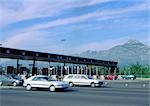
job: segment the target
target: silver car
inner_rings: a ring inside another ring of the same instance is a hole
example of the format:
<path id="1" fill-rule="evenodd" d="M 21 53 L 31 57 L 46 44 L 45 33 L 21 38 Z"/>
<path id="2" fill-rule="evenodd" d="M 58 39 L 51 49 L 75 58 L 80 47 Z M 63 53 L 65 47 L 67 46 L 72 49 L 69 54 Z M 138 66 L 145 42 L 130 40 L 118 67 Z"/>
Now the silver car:
<path id="1" fill-rule="evenodd" d="M 70 86 L 77 85 L 88 85 L 92 87 L 99 86 L 100 86 L 104 83 L 102 81 L 93 79 L 93 78 L 88 77 L 90 76 L 79 74 L 69 74 L 71 75 L 66 75 L 63 80 L 63 81 L 68 82 Z"/>
<path id="2" fill-rule="evenodd" d="M 37 76 L 33 76 L 25 80 L 23 86 L 27 87 L 26 88 L 26 90 L 32 90 L 32 88 L 49 88 L 49 91 L 55 91 L 57 89 L 65 89 L 69 87 L 69 84 L 62 81 L 58 81 L 49 76 L 41 75 L 35 75 Z"/>
<path id="3" fill-rule="evenodd" d="M 0 86 L 5 85 L 11 85 L 15 86 L 20 85 L 21 82 L 19 80 L 13 79 L 13 78 L 6 75 L 0 75 Z"/>

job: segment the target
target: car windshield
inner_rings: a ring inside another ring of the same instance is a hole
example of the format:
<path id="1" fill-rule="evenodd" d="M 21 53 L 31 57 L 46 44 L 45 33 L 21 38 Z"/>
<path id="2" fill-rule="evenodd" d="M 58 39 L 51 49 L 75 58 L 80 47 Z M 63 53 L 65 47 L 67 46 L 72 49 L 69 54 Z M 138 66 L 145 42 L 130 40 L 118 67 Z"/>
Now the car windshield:
<path id="1" fill-rule="evenodd" d="M 55 81 L 55 79 L 51 77 L 42 77 L 42 79 L 49 81 Z"/>
<path id="2" fill-rule="evenodd" d="M 13 79 L 13 78 L 8 76 L 2 75 L 1 78 L 4 79 Z"/>
<path id="3" fill-rule="evenodd" d="M 10 76 L 4 76 L 8 79 L 14 79 Z"/>
<path id="4" fill-rule="evenodd" d="M 88 76 L 88 79 L 94 79 L 90 76 Z"/>

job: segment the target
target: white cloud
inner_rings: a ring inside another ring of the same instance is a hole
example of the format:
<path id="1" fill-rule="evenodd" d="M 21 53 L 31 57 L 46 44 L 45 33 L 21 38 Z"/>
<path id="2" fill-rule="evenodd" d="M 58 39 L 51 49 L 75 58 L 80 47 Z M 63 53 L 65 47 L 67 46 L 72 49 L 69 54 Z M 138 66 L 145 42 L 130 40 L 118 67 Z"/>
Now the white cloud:
<path id="1" fill-rule="evenodd" d="M 9 1 L 0 1 L 1 2 L 0 9 L 0 13 L 1 17 L 0 22 L 0 26 L 3 26 L 12 23 L 20 21 L 32 19 L 37 18 L 46 17 L 55 16 L 62 13 L 65 9 L 76 8 L 76 7 L 89 6 L 99 3 L 107 2 L 111 0 L 91 0 L 82 2 L 78 1 L 78 3 L 76 0 L 72 1 L 67 0 L 69 1 L 52 0 L 25 0 L 17 1 L 19 0 L 14 0 L 9 3 L 7 2 Z M 19 7 L 18 9 L 16 8 L 17 6 Z"/>
<path id="2" fill-rule="evenodd" d="M 11 8 L 7 5 L 3 5 L 3 1 L 0 8 L 1 20 L 1 26 L 4 25 L 5 25 L 16 22 L 25 20 L 30 19 L 38 18 L 40 17 L 55 16 L 62 10 L 63 10 L 64 6 L 63 8 L 64 2 L 59 2 L 56 0 L 55 1 L 41 0 L 35 1 L 37 0 L 24 0 L 16 2 L 20 4 L 17 5 L 20 5 L 20 8 L 18 9 L 17 10 L 12 8 L 12 6 L 10 6 Z M 13 5 L 15 4 L 13 4 L 14 3 L 8 5 Z"/>
<path id="3" fill-rule="evenodd" d="M 134 6 L 129 7 L 118 10 L 101 10 L 103 11 L 97 10 L 97 11 L 79 16 L 62 19 L 61 18 L 57 20 L 51 21 L 47 23 L 43 24 L 40 23 L 30 27 L 19 30 L 12 34 L 14 35 L 9 36 L 4 43 L 4 46 L 11 47 L 15 47 L 19 48 L 37 50 L 41 51 L 41 50 L 49 52 L 49 51 L 55 53 L 60 53 L 62 49 L 62 48 L 61 44 L 56 44 L 59 42 L 50 42 L 46 37 L 45 39 L 44 33 L 39 30 L 43 29 L 60 26 L 70 24 L 82 22 L 89 20 L 107 20 L 112 18 L 121 17 L 127 15 L 130 13 L 143 10 L 146 10 L 150 7 L 146 7 L 149 5 L 144 3 L 143 4 L 139 4 Z M 0 18 L 0 23 L 4 25 L 15 22 L 28 19 L 32 19 L 40 17 L 54 16 L 60 14 L 62 10 L 72 8 L 94 5 L 98 3 L 102 3 L 110 1 L 108 0 L 89 0 L 89 2 L 81 4 L 76 4 L 73 2 L 56 1 L 56 0 L 52 1 L 44 0 L 37 0 L 39 1 L 33 0 L 34 1 L 28 0 L 23 0 L 22 5 L 19 10 L 14 10 L 10 8 L 6 8 L 0 7 L 0 14 L 2 14 L 1 20 Z M 116 45 L 121 44 L 126 41 L 127 41 L 127 37 L 123 38 L 106 40 L 101 42 L 91 42 L 88 44 L 82 45 L 78 45 L 78 47 L 71 48 L 67 48 L 66 52 L 64 53 L 68 54 L 70 54 L 78 52 L 82 52 L 90 49 L 91 50 L 101 50 L 108 49 Z M 88 26 L 84 25 L 86 26 L 74 26 L 72 29 L 74 30 L 75 27 L 80 28 L 89 28 L 92 26 Z M 60 32 L 57 32 L 56 35 L 58 36 Z"/>
<path id="4" fill-rule="evenodd" d="M 48 37 L 44 34 L 48 34 L 47 33 L 38 31 L 30 31 L 32 32 L 21 33 L 17 33 L 6 39 L 7 40 L 3 42 L 3 46 L 6 47 L 15 48 L 28 50 L 37 51 L 45 52 L 56 53 L 62 54 L 62 48 L 63 48 L 61 44 L 57 41 L 51 37 L 55 36 L 56 35 L 52 35 Z M 56 34 L 57 36 L 57 33 Z"/>
<path id="5" fill-rule="evenodd" d="M 78 7 L 76 8 L 81 7 L 92 6 L 93 5 L 105 3 L 113 1 L 116 1 L 114 0 L 85 0 L 79 1 L 73 0 L 75 1 L 71 3 L 70 1 L 70 6 L 69 4 L 68 8 L 72 7 L 70 8 L 75 8 Z"/>
<path id="6" fill-rule="evenodd" d="M 13 35 L 7 39 L 6 40 L 4 43 L 4 46 L 11 47 L 22 47 L 24 45 L 28 44 L 32 44 L 33 43 L 35 39 L 40 37 L 40 34 L 38 32 L 34 31 L 34 32 L 20 33 L 15 33 L 17 34 Z"/>
<path id="7" fill-rule="evenodd" d="M 68 18 L 55 20 L 47 23 L 45 24 L 46 23 L 37 25 L 31 27 L 28 29 L 26 30 L 39 30 L 47 28 L 59 26 L 69 24 L 81 22 L 86 20 L 100 15 L 100 13 L 96 11 L 97 12 L 90 13 L 83 15 L 75 17 Z"/>
<path id="8" fill-rule="evenodd" d="M 84 14 L 79 16 L 66 18 L 62 19 L 59 19 L 45 23 L 41 24 L 42 23 L 38 24 L 37 24 L 33 26 L 29 27 L 25 29 L 22 30 L 38 30 L 54 27 L 65 25 L 76 23 L 83 22 L 89 20 L 95 20 L 99 21 L 111 19 L 119 17 L 117 18 L 121 17 L 120 18 L 125 16 L 129 14 L 130 13 L 137 11 L 147 10 L 148 8 L 148 4 L 144 3 L 142 4 L 140 4 L 126 8 L 125 8 L 118 10 L 105 10 L 101 11 L 99 10 L 89 13 Z"/>
<path id="9" fill-rule="evenodd" d="M 115 0 L 89 0 L 91 1 L 87 4 L 88 6 L 91 5 L 99 4 L 108 2 L 113 1 Z"/>

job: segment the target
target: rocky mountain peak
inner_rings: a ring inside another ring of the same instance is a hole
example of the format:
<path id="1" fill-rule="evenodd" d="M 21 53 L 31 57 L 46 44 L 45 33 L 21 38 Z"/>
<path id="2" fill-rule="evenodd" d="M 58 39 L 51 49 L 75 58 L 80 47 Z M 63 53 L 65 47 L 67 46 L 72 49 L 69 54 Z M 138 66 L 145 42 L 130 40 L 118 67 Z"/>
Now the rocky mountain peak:
<path id="1" fill-rule="evenodd" d="M 129 46 L 133 45 L 137 45 L 144 46 L 144 44 L 137 40 L 131 39 L 132 40 L 128 40 L 124 45 L 131 45 Z"/>
<path id="2" fill-rule="evenodd" d="M 127 64 L 136 64 L 138 62 L 141 64 L 149 64 L 149 58 L 148 58 L 150 54 L 150 46 L 148 45 L 146 45 L 137 40 L 133 40 L 133 39 L 128 41 L 122 45 L 118 45 L 114 47 L 113 47 L 110 49 L 102 51 L 86 51 L 78 55 L 85 57 L 89 58 L 89 57 L 98 59 L 107 60 L 118 61 L 119 59 L 119 66 L 123 66 Z"/>
<path id="3" fill-rule="evenodd" d="M 133 39 L 131 39 L 127 41 L 126 44 L 135 44 L 142 43 L 140 41 Z"/>
<path id="4" fill-rule="evenodd" d="M 135 48 L 137 49 L 140 48 L 138 49 L 145 48 L 150 48 L 148 46 L 144 44 L 137 40 L 131 40 L 127 41 L 124 45 L 123 43 L 122 47 L 127 48 L 133 48 L 131 49 Z"/>

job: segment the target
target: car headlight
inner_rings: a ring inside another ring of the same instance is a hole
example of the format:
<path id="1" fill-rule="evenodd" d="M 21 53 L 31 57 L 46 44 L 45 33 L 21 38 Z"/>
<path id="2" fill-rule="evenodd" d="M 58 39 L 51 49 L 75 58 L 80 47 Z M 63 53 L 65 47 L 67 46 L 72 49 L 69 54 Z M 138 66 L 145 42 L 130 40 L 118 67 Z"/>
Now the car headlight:
<path id="1" fill-rule="evenodd" d="M 19 80 L 14 81 L 18 83 L 19 83 Z"/>
<path id="2" fill-rule="evenodd" d="M 95 81 L 94 83 L 99 83 L 99 81 Z"/>

